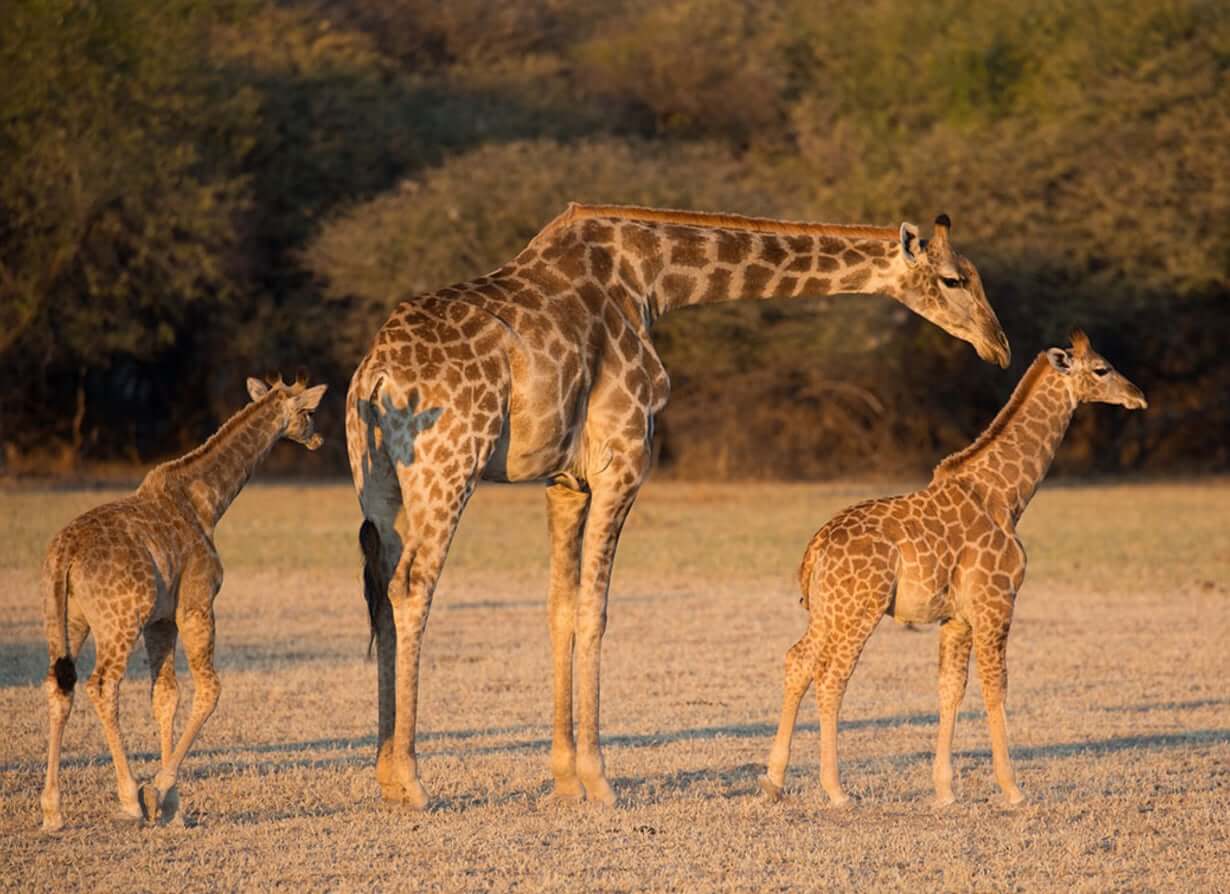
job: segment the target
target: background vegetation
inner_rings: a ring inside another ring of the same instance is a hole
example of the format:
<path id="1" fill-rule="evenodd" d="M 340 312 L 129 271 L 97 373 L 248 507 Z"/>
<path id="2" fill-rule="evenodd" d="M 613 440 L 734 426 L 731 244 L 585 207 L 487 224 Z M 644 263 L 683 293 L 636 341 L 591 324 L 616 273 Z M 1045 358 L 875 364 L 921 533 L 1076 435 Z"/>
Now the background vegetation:
<path id="1" fill-rule="evenodd" d="M 243 402 L 245 375 L 301 365 L 332 385 L 333 448 L 312 457 L 323 472 L 343 469 L 339 402 L 351 369 L 393 303 L 409 294 L 488 271 L 510 256 L 569 200 L 633 202 L 833 221 L 927 222 L 941 209 L 954 217 L 954 240 L 979 266 L 1017 354 L 1009 374 L 979 363 L 969 349 L 884 299 L 838 299 L 705 308 L 664 318 L 656 335 L 675 383 L 660 442 L 663 470 L 682 476 L 804 477 L 921 470 L 977 432 L 1006 397 L 1025 363 L 1076 324 L 1151 397 L 1147 414 L 1094 410 L 1079 416 L 1059 462 L 1068 471 L 1199 471 L 1230 466 L 1230 6 L 1195 0 L 988 0 L 981 2 L 674 0 L 506 0 L 399 0 L 163 0 L 15 0 L 0 37 L 0 444 L 9 470 L 113 460 L 148 462 L 192 446 Z"/>

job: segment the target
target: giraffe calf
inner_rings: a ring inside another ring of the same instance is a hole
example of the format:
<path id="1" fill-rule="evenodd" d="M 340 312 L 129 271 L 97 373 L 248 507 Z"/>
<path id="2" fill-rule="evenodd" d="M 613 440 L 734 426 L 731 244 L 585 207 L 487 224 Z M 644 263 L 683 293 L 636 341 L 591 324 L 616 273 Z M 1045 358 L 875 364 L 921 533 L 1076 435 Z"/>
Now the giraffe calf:
<path id="1" fill-rule="evenodd" d="M 1015 527 L 1051 462 L 1078 404 L 1097 401 L 1138 409 L 1147 406 L 1143 393 L 1093 351 L 1085 334 L 1076 331 L 1069 349 L 1053 348 L 1039 354 L 998 416 L 972 445 L 940 462 L 927 488 L 904 496 L 868 501 L 843 510 L 814 536 L 805 553 L 799 575 L 803 604 L 810 614 L 807 632 L 786 654 L 784 702 L 762 789 L 774 801 L 781 795 L 799 703 L 812 682 L 816 683 L 821 726 L 821 784 L 834 807 L 849 802 L 839 780 L 837 760 L 837 720 L 846 685 L 868 638 L 885 613 L 904 623 L 940 623 L 939 672 L 940 718 L 933 772 L 937 806 L 953 803 L 951 747 L 958 707 L 964 695 L 971 650 L 976 658 L 989 726 L 995 776 L 1010 805 L 1024 801 L 1009 759 L 1004 708 L 1007 681 L 1006 648 L 1015 599 L 1025 575 L 1026 558 Z"/>
<path id="2" fill-rule="evenodd" d="M 327 387 L 247 380 L 252 402 L 231 418 L 199 449 L 150 471 L 135 493 L 95 508 L 73 520 L 52 539 L 43 567 L 42 584 L 50 667 L 45 684 L 50 719 L 47 775 L 41 799 L 44 832 L 63 828 L 59 774 L 62 735 L 72 707 L 76 673 L 74 659 L 91 630 L 96 640 L 96 665 L 85 686 L 101 722 L 115 766 L 120 807 L 117 819 L 134 822 L 168 820 L 177 811 L 176 774 L 194 739 L 216 705 L 220 687 L 214 667 L 214 599 L 222 583 L 222 566 L 212 538 L 218 521 L 274 444 L 284 437 L 316 450 L 323 441 L 314 431 L 312 415 Z M 149 661 L 153 709 L 160 730 L 161 768 L 152 785 L 139 787 L 130 771 L 120 733 L 118 706 L 119 686 L 136 639 L 143 634 Z M 174 718 L 178 702 L 174 657 L 177 636 L 182 637 L 195 687 L 191 715 L 176 747 L 172 750 Z"/>

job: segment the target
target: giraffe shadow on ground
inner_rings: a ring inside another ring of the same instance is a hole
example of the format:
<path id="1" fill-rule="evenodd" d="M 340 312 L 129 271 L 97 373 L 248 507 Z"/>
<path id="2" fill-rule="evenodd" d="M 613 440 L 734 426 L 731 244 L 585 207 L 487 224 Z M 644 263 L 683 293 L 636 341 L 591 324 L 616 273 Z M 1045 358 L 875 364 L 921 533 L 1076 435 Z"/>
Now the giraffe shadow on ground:
<path id="1" fill-rule="evenodd" d="M 205 781 L 223 775 L 269 775 L 342 770 L 365 772 L 371 768 L 375 736 L 211 748 L 193 755 L 198 759 L 180 773 L 181 784 Z M 685 768 L 651 776 L 615 777 L 612 784 L 624 803 L 655 803 L 689 793 L 708 801 L 760 796 L 757 781 L 764 770 L 763 763 L 743 763 L 734 765 Z M 1013 747 L 1013 757 L 1023 761 L 1081 756 L 1095 757 L 1130 751 L 1161 752 L 1196 747 L 1230 745 L 1230 727 L 1170 733 Z M 428 733 L 426 741 L 457 742 L 459 747 L 423 749 L 421 758 L 446 757 L 460 758 L 515 752 L 549 752 L 550 740 L 537 738 L 471 747 L 459 744 L 492 736 L 525 733 L 530 726 Z M 748 724 L 683 730 L 662 734 L 612 736 L 609 743 L 616 748 L 656 747 L 673 742 L 720 738 L 760 737 L 768 740 L 774 730 L 767 724 Z M 483 793 L 477 791 L 435 796 L 430 812 L 457 812 L 536 802 L 551 789 L 547 782 L 534 789 Z M 933 760 L 929 750 L 849 760 L 848 773 L 861 774 L 908 771 Z M 250 825 L 310 815 L 339 815 L 353 811 L 354 806 L 305 810 L 288 807 L 272 815 L 262 810 L 242 812 L 226 818 L 228 822 Z M 862 723 L 863 728 L 901 726 L 934 721 L 933 715 L 908 715 L 896 718 L 876 718 Z M 106 765 L 110 759 L 107 754 L 65 760 L 65 766 Z M 954 758 L 989 763 L 990 750 L 977 749 L 954 752 Z M 36 761 L 0 764 L 0 773 L 35 771 Z M 152 752 L 131 755 L 139 773 L 142 761 L 154 768 L 159 758 Z M 815 766 L 796 766 L 795 773 L 812 774 Z M 305 753 L 323 750 L 344 752 L 316 757 Z M 817 732 L 817 724 L 801 724 L 799 729 Z M 859 726 L 858 720 L 842 728 Z"/>
<path id="2" fill-rule="evenodd" d="M 283 769 L 365 766 L 371 763 L 376 736 L 212 746 L 194 752 L 196 766 L 187 772 L 201 778 L 219 770 L 259 770 L 267 772 Z M 1230 728 L 1211 728 L 1159 734 L 1012 747 L 1012 756 L 1024 760 L 1116 753 L 1135 749 L 1154 751 L 1214 744 L 1230 744 Z M 427 761 L 435 757 L 469 757 L 516 753 L 549 752 L 550 739 L 544 736 L 520 738 L 484 744 L 475 740 L 523 736 L 538 728 L 532 724 L 476 729 L 425 731 L 418 737 L 425 746 L 419 756 Z M 681 742 L 721 739 L 771 739 L 776 727 L 764 722 L 701 727 L 671 731 L 610 735 L 603 740 L 612 748 L 654 748 Z M 847 721 L 840 724 L 843 732 L 911 726 L 933 726 L 939 721 L 936 715 L 922 713 Z M 870 768 L 888 761 L 898 767 L 933 759 L 931 751 L 919 751 L 869 759 L 851 758 L 850 768 Z M 64 758 L 64 766 L 80 767 L 108 763 L 110 755 L 99 753 Z M 0 763 L 0 773 L 30 770 L 39 760 Z M 989 759 L 989 750 L 965 750 L 954 752 L 954 756 L 980 760 Z M 297 754 L 320 751 L 352 753 L 317 758 L 293 757 Z M 132 760 L 156 762 L 159 756 L 152 752 L 133 752 Z M 795 732 L 818 734 L 818 723 L 799 723 Z M 981 714 L 962 712 L 961 721 L 977 721 Z M 1202 707 L 1211 702 L 1203 701 L 1189 704 Z"/>

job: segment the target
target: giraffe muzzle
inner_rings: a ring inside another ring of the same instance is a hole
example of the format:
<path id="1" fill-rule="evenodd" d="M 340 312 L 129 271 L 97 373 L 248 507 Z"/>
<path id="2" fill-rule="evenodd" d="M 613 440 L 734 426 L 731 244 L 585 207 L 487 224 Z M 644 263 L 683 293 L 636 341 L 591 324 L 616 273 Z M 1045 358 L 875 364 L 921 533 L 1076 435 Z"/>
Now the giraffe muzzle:
<path id="1" fill-rule="evenodd" d="M 1146 409 L 1148 405 L 1147 399 L 1141 390 L 1132 384 L 1129 389 L 1128 393 L 1123 402 L 1123 406 L 1128 409 Z"/>
<path id="2" fill-rule="evenodd" d="M 990 334 L 979 338 L 974 343 L 975 350 L 983 361 L 995 363 L 1002 368 L 1007 368 L 1011 360 L 1011 349 L 1006 336 L 997 325 L 992 325 Z"/>

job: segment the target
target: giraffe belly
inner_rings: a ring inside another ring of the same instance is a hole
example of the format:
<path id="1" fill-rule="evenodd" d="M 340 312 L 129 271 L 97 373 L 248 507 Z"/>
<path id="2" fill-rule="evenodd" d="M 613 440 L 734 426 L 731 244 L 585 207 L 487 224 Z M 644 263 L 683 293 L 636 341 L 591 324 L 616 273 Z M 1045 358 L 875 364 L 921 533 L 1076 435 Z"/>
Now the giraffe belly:
<path id="1" fill-rule="evenodd" d="M 912 623 L 917 624 L 934 623 L 952 614 L 950 590 L 947 586 L 909 576 L 904 574 L 898 581 L 896 590 L 887 612 L 898 623 Z"/>
<path id="2" fill-rule="evenodd" d="M 505 427 L 482 474 L 482 478 L 489 481 L 518 482 L 548 480 L 572 467 L 580 438 L 579 431 L 560 432 L 558 428 L 544 427 L 529 432 L 530 436 L 507 421 Z"/>

